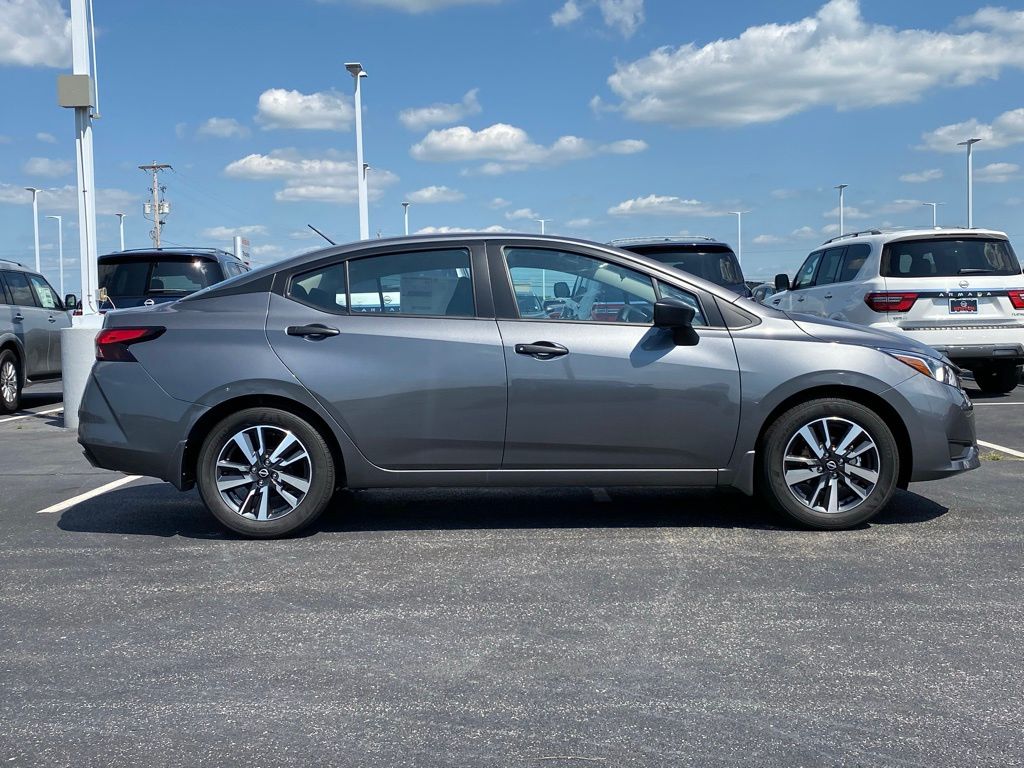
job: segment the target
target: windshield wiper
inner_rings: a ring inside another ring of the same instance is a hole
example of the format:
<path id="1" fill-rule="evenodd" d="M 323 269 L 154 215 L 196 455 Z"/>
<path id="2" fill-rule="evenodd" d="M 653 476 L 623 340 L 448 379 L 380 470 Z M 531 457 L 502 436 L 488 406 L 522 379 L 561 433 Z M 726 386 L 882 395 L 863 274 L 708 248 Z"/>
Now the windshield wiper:
<path id="1" fill-rule="evenodd" d="M 961 268 L 957 273 L 961 275 L 970 274 L 993 274 L 998 272 L 998 270 L 991 269 L 977 268 Z"/>

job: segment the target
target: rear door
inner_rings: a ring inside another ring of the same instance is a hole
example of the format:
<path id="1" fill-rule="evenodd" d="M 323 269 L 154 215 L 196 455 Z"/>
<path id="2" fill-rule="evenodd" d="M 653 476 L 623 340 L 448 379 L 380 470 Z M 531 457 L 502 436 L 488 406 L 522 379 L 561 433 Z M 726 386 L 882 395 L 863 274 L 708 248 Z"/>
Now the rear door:
<path id="1" fill-rule="evenodd" d="M 508 421 L 503 469 L 715 469 L 726 465 L 734 447 L 739 414 L 739 373 L 732 341 L 727 329 L 709 327 L 718 308 L 694 291 L 668 284 L 597 253 L 536 243 L 491 243 L 488 247 L 508 379 Z M 653 302 L 669 294 L 694 306 L 699 342 L 694 346 L 675 346 L 670 332 L 652 327 Z M 529 318 L 519 315 L 511 287 L 528 285 L 544 299 L 554 298 L 553 286 L 560 283 L 576 286 L 555 317 Z M 621 296 L 618 302 L 606 300 L 612 294 Z M 614 303 L 618 306 L 614 315 L 608 315 Z"/>
<path id="2" fill-rule="evenodd" d="M 390 469 L 494 469 L 500 466 L 504 439 L 507 385 L 501 343 L 486 284 L 482 246 L 445 242 L 435 247 L 377 249 L 361 257 L 312 265 L 287 276 L 281 295 L 272 294 L 266 330 L 270 344 L 299 381 L 322 403 L 372 463 Z"/>
<path id="3" fill-rule="evenodd" d="M 5 271 L 3 275 L 12 299 L 11 311 L 12 329 L 14 333 L 21 341 L 26 355 L 26 376 L 30 378 L 34 376 L 45 376 L 51 372 L 49 361 L 49 345 L 50 325 L 47 312 L 38 306 L 26 273 L 17 271 Z"/>
<path id="4" fill-rule="evenodd" d="M 47 373 L 54 374 L 61 372 L 61 329 L 70 327 L 70 319 L 55 291 L 42 276 L 31 273 L 28 277 L 37 303 L 47 314 L 48 353 L 47 358 Z"/>

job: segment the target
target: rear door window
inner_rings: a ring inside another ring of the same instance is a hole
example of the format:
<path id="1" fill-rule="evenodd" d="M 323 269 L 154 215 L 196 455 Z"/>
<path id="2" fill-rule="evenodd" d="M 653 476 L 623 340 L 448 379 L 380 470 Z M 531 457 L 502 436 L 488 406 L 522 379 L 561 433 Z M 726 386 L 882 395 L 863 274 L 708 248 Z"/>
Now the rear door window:
<path id="1" fill-rule="evenodd" d="M 814 284 L 819 286 L 831 284 L 837 281 L 842 264 L 845 250 L 845 247 L 837 247 L 825 250 L 821 259 L 821 265 L 818 271 Z"/>
<path id="2" fill-rule="evenodd" d="M 346 264 L 343 262 L 296 275 L 292 278 L 286 295 L 295 301 L 312 306 L 325 312 L 338 313 L 346 313 L 348 308 L 347 297 Z"/>
<path id="3" fill-rule="evenodd" d="M 866 261 L 870 253 L 870 246 L 866 244 L 855 244 L 847 247 L 838 281 L 839 282 L 846 282 L 854 280 Z"/>
<path id="4" fill-rule="evenodd" d="M 11 294 L 12 303 L 20 306 L 33 307 L 38 306 L 25 273 L 17 272 L 5 272 L 4 275 L 9 290 Z"/>
<path id="5" fill-rule="evenodd" d="M 881 275 L 889 277 L 949 277 L 975 275 L 1007 276 L 1021 274 L 1021 267 L 1008 241 L 998 239 L 972 238 L 930 238 L 928 239 L 897 242 L 886 245 L 881 260 Z"/>
<path id="6" fill-rule="evenodd" d="M 351 313 L 366 313 L 453 317 L 475 317 L 475 305 L 469 251 L 464 249 L 445 249 L 381 255 L 350 260 L 348 264 L 348 276 Z"/>

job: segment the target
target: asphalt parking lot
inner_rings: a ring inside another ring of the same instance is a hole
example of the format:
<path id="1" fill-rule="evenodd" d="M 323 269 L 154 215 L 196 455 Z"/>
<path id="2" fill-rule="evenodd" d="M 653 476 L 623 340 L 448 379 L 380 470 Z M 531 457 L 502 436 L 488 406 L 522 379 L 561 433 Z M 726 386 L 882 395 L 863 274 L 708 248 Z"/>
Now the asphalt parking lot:
<path id="1" fill-rule="evenodd" d="M 790 530 L 746 497 L 724 493 L 621 489 L 361 492 L 345 494 L 311 532 L 297 539 L 260 543 L 230 536 L 206 514 L 197 496 L 150 480 L 131 481 L 76 504 L 68 501 L 122 478 L 87 466 L 72 436 L 61 429 L 59 384 L 27 390 L 25 413 L 0 421 L 0 757 L 6 765 L 421 765 L 508 766 L 1019 765 L 1024 763 L 1024 568 L 1024 537 L 1020 501 L 1024 446 L 1024 387 L 1005 397 L 976 398 L 979 436 L 987 445 L 983 469 L 948 481 L 914 486 L 869 526 L 847 533 Z"/>

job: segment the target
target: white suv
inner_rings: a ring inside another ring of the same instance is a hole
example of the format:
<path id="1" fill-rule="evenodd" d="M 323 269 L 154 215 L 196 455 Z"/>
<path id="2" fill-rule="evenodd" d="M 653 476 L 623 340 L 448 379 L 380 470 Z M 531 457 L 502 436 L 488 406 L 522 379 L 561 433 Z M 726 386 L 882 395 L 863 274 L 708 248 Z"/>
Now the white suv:
<path id="1" fill-rule="evenodd" d="M 1024 274 L 1005 233 L 978 229 L 937 228 L 920 230 L 883 231 L 873 230 L 845 235 L 828 241 L 809 255 L 790 286 L 787 275 L 776 276 L 777 293 L 764 303 L 787 312 L 809 314 L 905 334 L 940 351 L 961 367 L 971 370 L 979 387 L 987 393 L 1005 393 L 1017 386 L 1024 361 Z"/>

